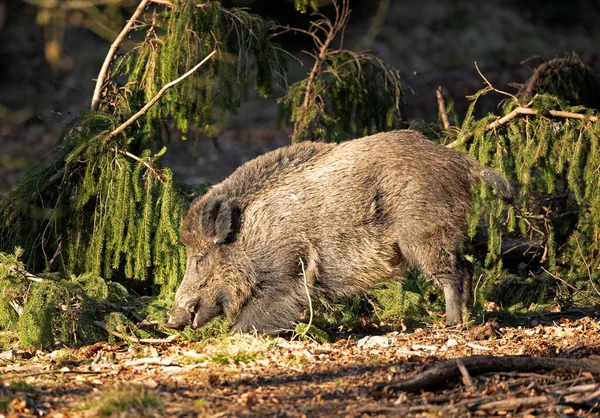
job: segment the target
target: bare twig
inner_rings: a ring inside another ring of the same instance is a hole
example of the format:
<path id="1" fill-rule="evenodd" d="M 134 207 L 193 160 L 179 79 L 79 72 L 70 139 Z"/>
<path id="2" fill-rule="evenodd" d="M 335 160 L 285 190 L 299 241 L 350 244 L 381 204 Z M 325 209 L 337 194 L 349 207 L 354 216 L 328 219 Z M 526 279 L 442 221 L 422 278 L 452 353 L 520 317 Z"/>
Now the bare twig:
<path id="1" fill-rule="evenodd" d="M 509 93 L 495 88 L 489 81 L 482 73 L 479 68 L 477 62 L 474 62 L 475 66 L 478 73 L 487 85 L 490 90 L 507 96 L 512 98 L 514 101 L 518 103 L 518 101 L 517 97 Z"/>
<path id="2" fill-rule="evenodd" d="M 176 340 L 180 335 L 181 334 L 177 333 L 165 338 L 159 339 L 161 338 L 147 338 L 139 339 L 140 344 L 141 343 L 152 344 L 159 344 L 170 343 Z"/>
<path id="3" fill-rule="evenodd" d="M 444 99 L 441 86 L 438 86 L 436 90 L 436 94 L 438 105 L 438 109 L 443 125 L 444 129 L 449 129 L 450 125 L 448 117 L 446 110 Z"/>
<path id="4" fill-rule="evenodd" d="M 585 257 L 583 253 L 583 251 L 579 242 L 578 238 L 576 236 L 576 241 L 582 260 L 584 263 L 586 267 L 588 275 L 589 280 L 593 288 L 598 295 L 600 295 L 600 292 L 596 286 L 592 277 L 590 266 Z"/>
<path id="5" fill-rule="evenodd" d="M 488 351 L 492 350 L 491 348 L 483 346 L 482 345 L 470 342 L 468 342 L 467 345 L 468 347 L 476 349 Z"/>
<path id="6" fill-rule="evenodd" d="M 523 406 L 532 406 L 554 402 L 556 400 L 552 397 L 547 395 L 540 396 L 536 396 L 524 398 L 516 398 L 500 400 L 477 405 L 477 409 L 484 410 L 512 410 L 517 409 Z"/>
<path id="7" fill-rule="evenodd" d="M 159 172 L 146 161 L 139 157 L 127 151 L 122 150 L 117 148 L 118 147 L 113 147 L 114 151 L 140 162 L 151 171 L 154 176 L 162 183 L 164 184 L 164 181 L 162 177 Z"/>
<path id="8" fill-rule="evenodd" d="M 91 103 L 91 110 L 97 110 L 100 100 L 100 95 L 109 66 L 118 48 L 129 32 L 134 23 L 145 9 L 149 1 L 150 0 L 142 0 L 139 4 L 132 16 L 117 37 L 110 47 L 109 51 L 104 61 L 97 79 Z"/>
<path id="9" fill-rule="evenodd" d="M 506 123 L 514 118 L 519 115 L 536 115 L 540 112 L 538 110 L 532 109 L 525 107 L 519 106 L 512 111 L 506 115 L 493 122 L 486 127 L 486 130 L 491 130 L 497 127 Z M 590 121 L 595 122 L 599 119 L 595 116 L 589 116 L 572 112 L 553 110 L 549 110 L 549 114 L 554 117 L 569 118 L 575 119 L 582 120 L 589 118 Z"/>
<path id="10" fill-rule="evenodd" d="M 109 134 L 107 138 L 112 138 L 121 133 L 145 113 L 161 98 L 165 91 L 187 78 L 196 71 L 218 51 L 214 50 L 199 63 L 180 77 L 164 85 L 156 95 L 141 109 Z"/>
<path id="11" fill-rule="evenodd" d="M 456 360 L 456 364 L 462 376 L 462 380 L 465 387 L 470 388 L 474 386 L 473 381 L 466 367 L 459 357 Z"/>
<path id="12" fill-rule="evenodd" d="M 452 149 L 456 147 L 460 141 L 457 139 L 445 145 L 446 148 Z"/>
<path id="13" fill-rule="evenodd" d="M 585 384 L 576 386 L 574 386 L 564 389 L 558 390 L 554 390 L 553 393 L 556 393 L 562 395 L 566 395 L 582 393 L 586 393 L 599 390 L 600 388 L 599 386 L 593 383 L 589 384 Z"/>
<path id="14" fill-rule="evenodd" d="M 313 316 L 313 310 L 312 301 L 308 284 L 307 277 L 303 260 L 300 257 L 300 262 L 303 280 L 303 282 L 307 297 L 309 305 L 309 321 L 303 334 L 302 333 L 303 338 L 309 331 L 311 326 L 312 326 Z"/>
<path id="15" fill-rule="evenodd" d="M 538 115 L 539 111 L 535 109 L 519 106 L 506 115 L 489 124 L 484 130 L 492 130 L 506 123 L 520 115 Z M 571 112 L 555 110 L 549 110 L 548 112 L 552 117 L 567 118 L 582 120 L 588 119 L 592 122 L 598 121 L 598 116 L 592 116 Z M 447 148 L 455 148 L 459 141 L 454 141 L 446 145 Z"/>

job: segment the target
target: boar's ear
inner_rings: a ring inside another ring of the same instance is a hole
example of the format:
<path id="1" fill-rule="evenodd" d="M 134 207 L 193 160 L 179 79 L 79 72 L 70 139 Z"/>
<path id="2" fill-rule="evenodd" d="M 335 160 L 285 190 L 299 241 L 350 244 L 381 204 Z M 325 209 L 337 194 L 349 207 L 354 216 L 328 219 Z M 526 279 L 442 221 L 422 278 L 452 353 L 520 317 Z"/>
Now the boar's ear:
<path id="1" fill-rule="evenodd" d="M 239 229 L 240 217 L 240 212 L 238 207 L 233 202 L 222 195 L 215 195 L 206 201 L 203 209 L 202 220 L 202 226 L 205 233 L 208 237 L 213 238 L 214 244 L 224 244 L 232 241 Z"/>

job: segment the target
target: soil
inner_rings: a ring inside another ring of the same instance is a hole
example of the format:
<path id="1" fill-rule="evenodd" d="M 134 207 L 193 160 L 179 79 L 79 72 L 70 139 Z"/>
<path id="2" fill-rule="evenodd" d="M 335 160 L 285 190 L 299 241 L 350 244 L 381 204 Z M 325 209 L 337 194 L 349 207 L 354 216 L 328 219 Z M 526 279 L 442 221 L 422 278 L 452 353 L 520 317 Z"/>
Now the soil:
<path id="1" fill-rule="evenodd" d="M 600 323 L 596 317 L 563 313 L 551 318 L 529 320 L 521 326 L 500 326 L 494 321 L 466 330 L 423 328 L 380 335 L 341 335 L 333 344 L 254 336 L 232 336 L 212 342 L 177 342 L 142 346 L 138 345 L 100 343 L 76 349 L 64 349 L 47 353 L 24 351 L 7 352 L 14 358 L 0 362 L 0 397 L 8 406 L 10 416 L 20 417 L 33 416 L 65 417 L 98 416 L 102 405 L 109 404 L 118 409 L 112 416 L 210 417 L 263 416 L 323 417 L 336 416 L 497 416 L 520 417 L 555 416 L 598 416 L 600 409 L 600 382 L 586 370 L 575 372 L 554 371 L 524 372 L 512 371 L 469 376 L 473 382 L 466 386 L 464 377 L 451 380 L 442 385 L 412 393 L 390 390 L 384 387 L 405 379 L 445 359 L 477 355 L 516 355 L 600 360 Z M 148 409 L 123 402 L 102 398 L 116 388 L 122 393 L 152 394 L 159 403 Z"/>

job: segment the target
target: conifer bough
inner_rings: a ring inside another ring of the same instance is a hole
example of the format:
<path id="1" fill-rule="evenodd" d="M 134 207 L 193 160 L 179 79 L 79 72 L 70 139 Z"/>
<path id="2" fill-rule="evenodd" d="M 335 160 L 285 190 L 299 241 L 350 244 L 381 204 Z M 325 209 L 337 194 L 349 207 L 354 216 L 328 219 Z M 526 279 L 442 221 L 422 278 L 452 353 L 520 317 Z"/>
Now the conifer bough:
<path id="1" fill-rule="evenodd" d="M 112 44 L 100 70 L 97 80 L 92 99 L 91 110 L 97 110 L 100 99 L 101 92 L 107 72 L 117 50 L 131 29 L 134 23 L 145 9 L 149 1 L 155 1 L 153 0 L 142 0 L 139 4 L 134 13 Z"/>

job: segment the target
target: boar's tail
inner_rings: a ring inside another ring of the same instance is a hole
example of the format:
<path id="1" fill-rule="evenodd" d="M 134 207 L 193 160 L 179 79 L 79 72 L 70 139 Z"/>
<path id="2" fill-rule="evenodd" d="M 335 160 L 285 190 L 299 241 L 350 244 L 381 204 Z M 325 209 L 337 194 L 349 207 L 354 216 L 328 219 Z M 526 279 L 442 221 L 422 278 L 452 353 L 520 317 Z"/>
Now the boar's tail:
<path id="1" fill-rule="evenodd" d="M 507 202 L 511 202 L 513 198 L 513 191 L 507 179 L 501 174 L 489 168 L 482 165 L 475 159 L 469 158 L 471 165 L 470 170 L 470 174 L 475 178 L 485 182 L 498 192 L 500 193 L 503 199 Z"/>

